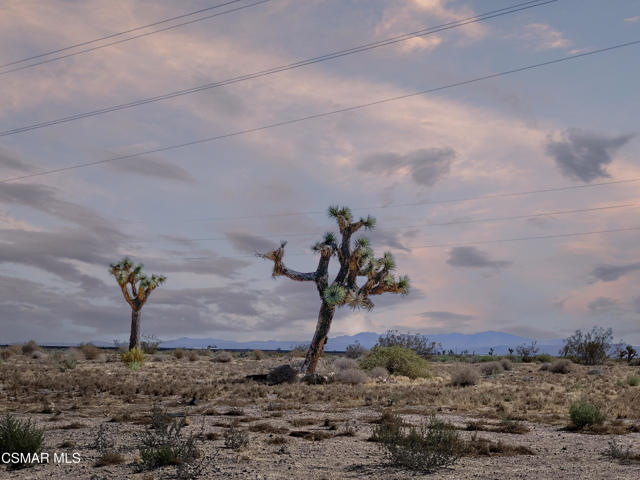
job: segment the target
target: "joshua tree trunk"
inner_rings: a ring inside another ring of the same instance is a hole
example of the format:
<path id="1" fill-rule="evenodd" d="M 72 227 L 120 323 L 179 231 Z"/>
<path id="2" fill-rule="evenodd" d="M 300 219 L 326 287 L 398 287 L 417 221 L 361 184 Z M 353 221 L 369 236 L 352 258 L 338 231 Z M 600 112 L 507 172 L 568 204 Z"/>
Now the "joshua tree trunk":
<path id="1" fill-rule="evenodd" d="M 129 349 L 130 350 L 139 346 L 140 324 L 140 317 L 141 313 L 140 310 L 132 309 L 131 332 L 130 336 Z"/>
<path id="2" fill-rule="evenodd" d="M 301 369 L 301 374 L 314 373 L 319 359 L 323 353 L 324 347 L 327 341 L 328 335 L 335 310 L 335 306 L 331 306 L 325 301 L 323 301 L 318 316 L 317 324 L 314 336 L 307 353 L 305 360 Z"/>

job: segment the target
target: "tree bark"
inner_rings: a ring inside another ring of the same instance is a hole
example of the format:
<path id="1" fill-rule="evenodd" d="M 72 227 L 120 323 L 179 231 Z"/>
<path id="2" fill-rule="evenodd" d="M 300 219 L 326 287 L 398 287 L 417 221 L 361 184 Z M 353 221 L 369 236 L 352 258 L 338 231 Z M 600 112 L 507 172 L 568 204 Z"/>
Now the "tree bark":
<path id="1" fill-rule="evenodd" d="M 130 350 L 139 346 L 140 324 L 140 310 L 132 309 L 131 332 L 130 336 L 129 349 Z"/>
<path id="2" fill-rule="evenodd" d="M 312 341 L 309 347 L 305 360 L 301 369 L 301 374 L 314 374 L 318 361 L 322 354 L 325 346 L 333 317 L 336 308 L 323 301 L 318 316 L 318 320 L 315 333 Z"/>

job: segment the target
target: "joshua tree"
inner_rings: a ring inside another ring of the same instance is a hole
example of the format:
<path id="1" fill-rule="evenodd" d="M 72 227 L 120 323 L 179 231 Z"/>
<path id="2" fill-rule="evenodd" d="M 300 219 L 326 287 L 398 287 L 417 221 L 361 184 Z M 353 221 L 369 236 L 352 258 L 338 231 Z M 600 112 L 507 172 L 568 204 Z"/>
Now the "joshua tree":
<path id="1" fill-rule="evenodd" d="M 119 263 L 110 265 L 109 271 L 116 279 L 121 289 L 125 299 L 132 309 L 131 332 L 129 346 L 130 350 L 139 346 L 140 328 L 140 313 L 142 308 L 153 290 L 166 280 L 166 276 L 153 274 L 149 277 L 142 273 L 143 265 L 139 263 L 136 267 L 129 258 L 125 257 Z"/>
<path id="2" fill-rule="evenodd" d="M 307 352 L 301 371 L 304 374 L 313 374 L 326 342 L 336 308 L 349 304 L 353 309 L 362 308 L 371 309 L 375 306 L 369 297 L 387 292 L 406 295 L 409 290 L 409 279 L 405 276 L 397 278 L 392 273 L 395 268 L 395 263 L 391 253 L 386 251 L 381 258 L 376 258 L 367 238 L 361 237 L 352 242 L 352 236 L 363 227 L 367 230 L 374 229 L 375 219 L 371 216 L 354 221 L 349 208 L 333 206 L 328 209 L 328 216 L 336 220 L 341 237 L 340 242 L 333 233 L 326 233 L 322 240 L 313 245 L 312 250 L 320 255 L 317 268 L 314 272 L 302 273 L 287 268 L 283 263 L 284 249 L 287 242 L 283 241 L 278 249 L 257 256 L 274 261 L 272 277 L 285 276 L 296 281 L 310 281 L 315 283 L 321 302 L 315 334 Z M 334 255 L 338 260 L 340 268 L 333 281 L 329 282 L 328 266 Z M 364 281 L 358 286 L 358 277 L 364 277 Z"/>

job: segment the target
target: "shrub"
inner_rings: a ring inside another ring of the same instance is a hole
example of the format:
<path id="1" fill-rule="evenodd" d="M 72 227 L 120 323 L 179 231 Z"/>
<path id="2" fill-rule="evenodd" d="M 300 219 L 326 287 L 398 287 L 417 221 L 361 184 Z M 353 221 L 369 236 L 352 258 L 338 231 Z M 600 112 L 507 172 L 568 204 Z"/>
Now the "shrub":
<path id="1" fill-rule="evenodd" d="M 86 360 L 93 360 L 97 359 L 100 354 L 100 349 L 91 343 L 86 343 L 88 344 L 83 344 L 78 347 L 81 352 Z"/>
<path id="2" fill-rule="evenodd" d="M 12 356 L 15 355 L 15 351 L 9 348 L 5 348 L 0 351 L 0 357 L 2 360 L 6 360 Z"/>
<path id="3" fill-rule="evenodd" d="M 266 356 L 266 355 L 263 351 L 259 350 L 254 350 L 253 355 L 254 359 L 257 360 L 261 360 L 265 358 Z"/>
<path id="4" fill-rule="evenodd" d="M 513 367 L 513 366 L 512 362 L 508 359 L 506 358 L 504 358 L 500 360 L 500 362 L 502 366 L 505 371 L 511 371 Z"/>
<path id="5" fill-rule="evenodd" d="M 352 384 L 352 385 L 365 383 L 368 379 L 367 374 L 358 368 L 349 368 L 347 369 L 339 370 L 336 375 L 336 380 L 341 383 Z"/>
<path id="6" fill-rule="evenodd" d="M 555 373 L 566 374 L 570 373 L 573 369 L 573 362 L 567 359 L 559 359 L 550 364 L 549 368 L 548 368 L 550 372 Z"/>
<path id="7" fill-rule="evenodd" d="M 370 377 L 374 379 L 386 379 L 389 375 L 389 373 L 386 368 L 382 367 L 374 367 L 369 373 Z"/>
<path id="8" fill-rule="evenodd" d="M 293 357 L 297 357 L 304 358 L 309 348 L 309 344 L 301 344 L 296 346 L 295 347 L 294 345 L 290 351 L 290 355 Z"/>
<path id="9" fill-rule="evenodd" d="M 148 335 L 144 336 L 140 342 L 140 346 L 144 353 L 150 355 L 155 354 L 158 350 L 159 346 L 161 342 L 155 335 Z"/>
<path id="10" fill-rule="evenodd" d="M 139 465 L 139 470 L 147 470 L 169 465 L 180 465 L 195 461 L 199 455 L 193 435 L 183 436 L 181 431 L 187 423 L 185 418 L 171 418 L 156 406 L 152 413 L 151 423 L 142 436 L 139 448 L 141 461 Z"/>
<path id="11" fill-rule="evenodd" d="M 613 337 L 611 328 L 605 329 L 600 327 L 594 326 L 591 330 L 585 333 L 579 330 L 565 340 L 565 344 L 561 350 L 561 354 L 566 357 L 572 357 L 578 362 L 587 365 L 602 365 L 607 358 Z"/>
<path id="12" fill-rule="evenodd" d="M 394 465 L 423 472 L 432 472 L 440 468 L 454 463 L 463 454 L 463 445 L 459 438 L 456 430 L 450 425 L 442 422 L 432 415 L 427 425 L 423 423 L 420 427 L 404 425 L 401 419 L 398 417 L 379 424 L 374 428 L 373 438 L 379 441 Z"/>
<path id="13" fill-rule="evenodd" d="M 632 376 L 628 376 L 627 381 L 627 383 L 628 385 L 633 387 L 638 386 L 640 385 L 640 377 L 631 375 Z"/>
<path id="14" fill-rule="evenodd" d="M 534 357 L 534 361 L 541 363 L 550 363 L 554 361 L 554 357 L 549 354 L 543 353 L 544 354 L 539 354 Z"/>
<path id="15" fill-rule="evenodd" d="M 31 358 L 36 360 L 40 360 L 41 359 L 46 358 L 46 354 L 39 350 L 37 350 L 31 353 Z"/>
<path id="16" fill-rule="evenodd" d="M 334 360 L 333 364 L 336 370 L 344 370 L 349 369 L 360 368 L 357 362 L 350 358 L 340 357 Z"/>
<path id="17" fill-rule="evenodd" d="M 121 355 L 121 360 L 125 363 L 129 365 L 133 363 L 140 365 L 144 362 L 145 358 L 144 352 L 138 347 L 134 347 L 134 348 L 126 352 Z"/>
<path id="18" fill-rule="evenodd" d="M 428 370 L 428 362 L 413 351 L 407 348 L 399 346 L 394 346 L 386 347 L 377 345 L 361 360 L 360 365 L 363 369 L 370 370 L 376 367 L 383 367 L 389 372 L 394 375 L 402 375 L 411 378 L 426 377 L 429 375 Z"/>
<path id="19" fill-rule="evenodd" d="M 451 382 L 451 386 L 462 386 L 462 387 L 475 385 L 478 381 L 480 377 L 479 372 L 474 367 L 466 366 L 461 366 L 456 369 L 452 375 Z"/>
<path id="20" fill-rule="evenodd" d="M 516 351 L 517 355 L 521 357 L 522 362 L 529 363 L 527 362 L 532 362 L 539 351 L 539 349 L 536 345 L 538 342 L 534 341 L 529 345 L 523 344 L 516 347 Z"/>
<path id="21" fill-rule="evenodd" d="M 23 355 L 29 355 L 33 353 L 33 352 L 41 349 L 38 345 L 34 340 L 30 340 L 30 341 L 22 345 L 21 350 Z"/>
<path id="22" fill-rule="evenodd" d="M 193 350 L 191 350 L 188 355 L 188 360 L 191 362 L 197 361 L 199 358 L 198 352 Z"/>
<path id="23" fill-rule="evenodd" d="M 177 359 L 181 359 L 184 357 L 184 353 L 185 353 L 183 349 L 179 348 L 180 349 L 175 349 L 173 352 L 174 357 Z"/>
<path id="24" fill-rule="evenodd" d="M 345 355 L 347 358 L 354 359 L 360 358 L 362 356 L 368 351 L 365 347 L 356 342 L 356 343 L 348 345 L 345 350 Z"/>
<path id="25" fill-rule="evenodd" d="M 230 352 L 226 351 L 220 351 L 218 352 L 217 352 L 214 358 L 215 361 L 221 363 L 228 363 L 232 361 L 233 360 L 233 356 Z"/>
<path id="26" fill-rule="evenodd" d="M 75 369 L 77 365 L 77 361 L 75 359 L 71 358 L 64 358 L 60 363 L 60 370 L 62 371 L 69 370 L 73 370 Z"/>
<path id="27" fill-rule="evenodd" d="M 601 412 L 598 406 L 585 400 L 581 400 L 571 404 L 569 412 L 570 418 L 572 422 L 577 428 L 581 429 L 587 426 L 602 424 L 606 418 L 605 414 Z"/>
<path id="28" fill-rule="evenodd" d="M 296 381 L 298 372 L 289 365 L 282 365 L 273 369 L 268 373 L 267 378 L 267 382 L 274 384 L 288 383 L 292 383 Z"/>
<path id="29" fill-rule="evenodd" d="M 231 426 L 224 435 L 225 445 L 228 449 L 239 450 L 249 445 L 249 437 L 247 432 L 238 428 Z"/>
<path id="30" fill-rule="evenodd" d="M 0 421 L 0 452 L 6 452 L 28 454 L 35 454 L 41 452 L 44 442 L 44 429 L 37 428 L 30 420 L 24 421 L 20 421 L 10 414 L 6 414 Z M 25 466 L 24 464 L 9 463 L 8 468 L 15 469 Z"/>
<path id="31" fill-rule="evenodd" d="M 409 334 L 411 333 L 402 334 L 397 330 L 388 330 L 385 334 L 380 336 L 376 346 L 385 347 L 400 347 L 411 350 L 423 358 L 429 358 L 432 356 L 437 354 L 437 346 L 436 342 L 430 342 L 427 337 L 417 334 Z"/>
<path id="32" fill-rule="evenodd" d="M 497 374 L 503 371 L 503 367 L 501 363 L 496 361 L 491 361 L 493 362 L 482 363 L 479 367 L 481 373 L 485 376 L 489 376 Z"/>

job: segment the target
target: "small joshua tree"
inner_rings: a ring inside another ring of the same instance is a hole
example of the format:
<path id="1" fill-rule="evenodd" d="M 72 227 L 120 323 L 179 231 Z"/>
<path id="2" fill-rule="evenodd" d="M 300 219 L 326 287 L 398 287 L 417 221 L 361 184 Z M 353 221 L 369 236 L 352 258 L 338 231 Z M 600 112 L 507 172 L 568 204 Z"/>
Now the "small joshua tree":
<path id="1" fill-rule="evenodd" d="M 278 249 L 257 256 L 274 261 L 272 277 L 285 276 L 296 281 L 310 281 L 315 283 L 321 302 L 315 334 L 309 347 L 301 370 L 302 374 L 313 374 L 326 342 L 336 308 L 347 305 L 354 309 L 361 308 L 371 309 L 375 306 L 369 297 L 387 292 L 406 295 L 409 290 L 409 279 L 405 276 L 398 278 L 394 276 L 395 263 L 391 253 L 386 251 L 381 258 L 376 258 L 367 238 L 361 237 L 352 242 L 352 236 L 363 227 L 367 230 L 374 228 L 376 220 L 371 216 L 354 221 L 349 208 L 333 206 L 328 209 L 329 217 L 336 219 L 341 238 L 340 242 L 333 233 L 326 233 L 324 238 L 313 246 L 312 250 L 320 255 L 317 268 L 314 272 L 302 273 L 287 268 L 283 262 L 285 240 Z M 340 267 L 333 281 L 329 282 L 328 267 L 332 257 L 337 257 Z M 358 277 L 364 277 L 364 281 L 358 286 Z"/>
<path id="2" fill-rule="evenodd" d="M 151 293 L 156 288 L 166 280 L 166 276 L 153 274 L 149 277 L 142 273 L 143 265 L 139 263 L 136 267 L 129 258 L 125 257 L 119 263 L 110 265 L 109 271 L 116 279 L 120 287 L 125 299 L 132 309 L 131 332 L 130 336 L 129 349 L 130 350 L 139 346 L 140 330 L 140 318 L 141 310 Z"/>

